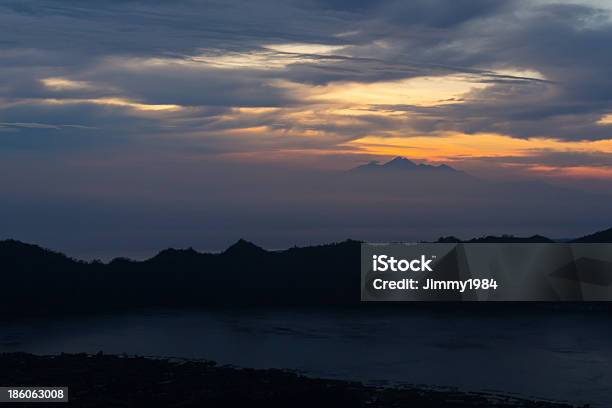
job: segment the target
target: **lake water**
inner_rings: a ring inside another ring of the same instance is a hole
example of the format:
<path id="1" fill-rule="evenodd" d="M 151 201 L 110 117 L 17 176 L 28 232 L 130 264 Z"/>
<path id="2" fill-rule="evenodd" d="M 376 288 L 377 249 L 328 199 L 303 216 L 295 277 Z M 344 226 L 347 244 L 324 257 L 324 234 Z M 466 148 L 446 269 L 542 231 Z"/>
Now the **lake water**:
<path id="1" fill-rule="evenodd" d="M 66 352 L 97 352 L 212 359 L 222 364 L 259 368 L 287 368 L 301 371 L 312 376 L 358 380 L 378 384 L 416 384 L 440 387 L 455 387 L 468 391 L 489 391 L 606 407 L 612 406 L 612 322 L 605 314 L 563 313 L 495 317 L 423 312 L 406 314 L 366 313 L 355 311 L 258 311 L 164 312 L 56 320 L 28 320 L 2 322 L 0 326 L 0 351 L 24 351 L 42 354 Z"/>

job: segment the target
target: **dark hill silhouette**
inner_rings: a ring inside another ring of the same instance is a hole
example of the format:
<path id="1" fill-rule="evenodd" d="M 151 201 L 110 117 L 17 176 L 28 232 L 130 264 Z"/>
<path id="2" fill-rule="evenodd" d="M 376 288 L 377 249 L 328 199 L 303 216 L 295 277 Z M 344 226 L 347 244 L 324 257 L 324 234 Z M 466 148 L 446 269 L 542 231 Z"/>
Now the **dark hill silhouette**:
<path id="1" fill-rule="evenodd" d="M 441 237 L 435 242 L 440 243 L 554 243 L 555 241 L 549 238 L 539 235 L 535 235 L 528 237 L 516 237 L 512 235 L 504 235 L 500 236 L 487 236 L 466 240 L 462 240 L 453 236 Z"/>
<path id="2" fill-rule="evenodd" d="M 360 242 L 349 240 L 339 243 L 308 247 L 296 247 L 279 251 L 268 251 L 244 240 L 240 240 L 223 252 L 215 254 L 201 253 L 192 249 L 166 249 L 149 259 L 140 262 L 119 257 L 107 263 L 79 261 L 57 252 L 13 240 L 0 241 L 0 271 L 3 283 L 0 309 L 7 317 L 27 314 L 82 313 L 157 307 L 190 307 L 211 305 L 228 306 L 263 305 L 353 305 L 359 303 L 360 283 Z M 436 242 L 502 243 L 537 242 L 554 242 L 550 239 L 539 235 L 524 238 L 504 235 L 483 237 L 462 241 L 455 237 L 442 237 Z M 573 241 L 610 243 L 610 229 Z"/>
<path id="3" fill-rule="evenodd" d="M 260 247 L 250 242 L 243 239 L 241 239 L 226 249 L 223 253 L 224 256 L 244 256 L 261 255 L 267 252 L 267 251 Z"/>
<path id="4" fill-rule="evenodd" d="M 570 242 L 581 243 L 599 243 L 603 242 L 612 243 L 612 228 L 610 228 L 605 230 L 601 231 L 588 235 L 578 238 Z"/>
<path id="5" fill-rule="evenodd" d="M 3 280 L 3 295 L 0 299 L 0 309 L 8 315 L 119 310 L 142 307 L 184 307 L 208 305 L 325 304 L 348 304 L 358 302 L 360 290 L 358 275 L 360 249 L 358 241 L 347 241 L 335 244 L 275 251 L 267 251 L 242 239 L 220 254 L 200 253 L 192 249 L 166 249 L 146 261 L 134 261 L 119 257 L 108 263 L 76 261 L 66 256 L 37 246 L 10 240 L 0 242 L 0 269 Z"/>

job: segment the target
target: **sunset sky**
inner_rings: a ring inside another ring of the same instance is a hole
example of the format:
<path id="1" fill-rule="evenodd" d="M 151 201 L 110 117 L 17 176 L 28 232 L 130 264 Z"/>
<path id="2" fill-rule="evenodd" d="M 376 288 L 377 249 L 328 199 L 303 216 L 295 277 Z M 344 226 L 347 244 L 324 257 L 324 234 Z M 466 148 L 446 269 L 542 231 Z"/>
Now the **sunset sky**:
<path id="1" fill-rule="evenodd" d="M 210 171 L 211 166 L 273 166 L 320 170 L 344 170 L 371 160 L 385 160 L 400 155 L 419 161 L 448 164 L 482 177 L 550 179 L 556 183 L 595 185 L 601 189 L 612 186 L 612 14 L 611 1 L 520 0 L 444 0 L 386 1 L 345 0 L 265 1 L 97 1 L 5 0 L 0 5 L 0 169 L 5 174 L 4 187 L 19 204 L 57 198 L 101 201 L 94 193 L 135 174 L 164 176 L 168 185 L 181 184 L 178 174 Z M 90 177 L 86 187 L 80 187 L 79 176 Z M 184 191 L 196 190 L 197 184 L 188 184 Z M 123 188 L 134 192 L 134 184 Z"/>

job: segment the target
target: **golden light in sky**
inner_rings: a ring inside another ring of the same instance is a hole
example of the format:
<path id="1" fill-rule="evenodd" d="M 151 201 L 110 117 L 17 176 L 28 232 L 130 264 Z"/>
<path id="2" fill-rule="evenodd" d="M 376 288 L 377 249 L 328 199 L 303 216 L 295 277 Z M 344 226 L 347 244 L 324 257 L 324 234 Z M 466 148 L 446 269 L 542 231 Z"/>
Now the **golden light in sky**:
<path id="1" fill-rule="evenodd" d="M 96 88 L 90 83 L 85 81 L 76 81 L 64 78 L 54 77 L 46 78 L 41 80 L 44 86 L 52 90 L 81 90 L 92 89 Z"/>
<path id="2" fill-rule="evenodd" d="M 441 130 L 419 134 L 413 124 L 422 117 L 409 108 L 433 108 L 445 106 L 460 106 L 495 85 L 494 81 L 483 81 L 480 74 L 450 72 L 442 75 L 427 75 L 401 79 L 365 82 L 357 81 L 333 81 L 322 85 L 263 77 L 270 89 L 276 89 L 301 103 L 295 106 L 236 106 L 214 117 L 212 130 L 205 127 L 192 131 L 191 135 L 197 137 L 211 136 L 237 139 L 246 138 L 252 143 L 259 141 L 258 151 L 269 149 L 272 157 L 280 151 L 302 155 L 309 150 L 312 155 L 319 148 L 327 152 L 342 150 L 344 154 L 365 154 L 371 156 L 404 156 L 419 160 L 456 163 L 466 159 L 483 158 L 528 157 L 546 152 L 612 153 L 612 140 L 567 141 L 552 137 L 519 138 L 493 133 L 468 134 Z M 189 73 L 234 70 L 237 75 L 244 69 L 280 72 L 296 62 L 316 66 L 320 61 L 317 56 L 333 56 L 343 52 L 343 46 L 303 43 L 268 44 L 257 50 L 246 52 L 216 52 L 210 50 L 182 58 L 173 57 L 110 59 L 108 64 L 137 73 L 149 70 L 187 69 Z M 128 108 L 135 114 L 145 113 L 173 128 L 175 120 L 194 121 L 198 119 L 176 118 L 162 114 L 188 109 L 177 104 L 136 101 L 122 96 L 120 88 L 106 88 L 93 82 L 76 80 L 64 77 L 47 77 L 40 82 L 51 91 L 105 91 L 118 96 L 46 98 L 38 101 L 47 104 L 90 104 Z M 540 81 L 547 79 L 535 70 L 505 68 L 485 74 L 495 78 L 502 77 Z M 565 171 L 576 176 L 607 175 L 611 173 L 586 166 Z M 524 166 L 530 171 L 541 173 L 557 167 L 543 164 Z M 606 114 L 597 121 L 598 126 L 612 125 L 612 114 Z M 311 145 L 310 150 L 291 145 Z"/>
<path id="3" fill-rule="evenodd" d="M 463 95 L 475 89 L 484 89 L 487 85 L 470 81 L 466 75 L 453 74 L 444 76 L 419 77 L 394 81 L 367 83 L 353 82 L 335 83 L 323 86 L 311 86 L 293 83 L 281 83 L 280 85 L 288 88 L 305 98 L 318 102 L 331 102 L 343 104 L 350 104 L 356 107 L 372 105 L 399 105 L 432 106 L 457 102 Z"/>
<path id="4" fill-rule="evenodd" d="M 396 137 L 383 138 L 372 136 L 365 137 L 346 144 L 376 155 L 403 155 L 420 159 L 430 159 L 434 161 L 451 161 L 467 157 L 504 157 L 509 156 L 522 157 L 529 156 L 537 151 L 596 153 L 594 152 L 612 153 L 612 140 L 588 141 L 563 141 L 552 139 L 533 138 L 529 139 L 521 139 L 495 134 L 479 134 L 471 135 L 456 133 L 449 133 L 438 136 L 426 136 L 406 138 Z"/>
<path id="5" fill-rule="evenodd" d="M 46 99 L 42 100 L 42 103 L 63 105 L 72 104 L 82 104 L 86 103 L 91 104 L 107 106 L 114 106 L 131 108 L 137 111 L 150 111 L 154 112 L 159 111 L 175 111 L 181 109 L 182 106 L 170 104 L 148 104 L 135 102 L 120 98 L 108 98 L 103 98 L 81 99 L 76 98 L 64 99 Z"/>
<path id="6" fill-rule="evenodd" d="M 596 122 L 600 125 L 612 125 L 612 114 L 607 114 L 603 116 L 602 116 L 598 122 Z"/>

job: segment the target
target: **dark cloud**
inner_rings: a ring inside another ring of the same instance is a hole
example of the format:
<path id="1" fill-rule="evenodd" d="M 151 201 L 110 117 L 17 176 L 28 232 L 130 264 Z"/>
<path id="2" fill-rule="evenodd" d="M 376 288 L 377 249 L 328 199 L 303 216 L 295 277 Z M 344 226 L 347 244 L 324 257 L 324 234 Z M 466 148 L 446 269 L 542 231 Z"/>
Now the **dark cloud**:
<path id="1" fill-rule="evenodd" d="M 612 35 L 609 12 L 589 5 L 548 4 L 525 1 L 386 1 L 373 3 L 356 1 L 250 2 L 239 1 L 121 2 L 44 1 L 3 1 L 0 82 L 4 102 L 0 107 L 1 122 L 67 123 L 119 131 L 113 124 L 119 124 L 124 135 L 166 133 L 171 129 L 183 133 L 243 126 L 267 126 L 276 130 L 314 130 L 341 135 L 329 140 L 343 142 L 370 133 L 383 135 L 392 128 L 407 135 L 450 131 L 471 133 L 494 132 L 517 137 L 551 137 L 565 139 L 609 139 L 611 127 L 596 123 L 602 116 L 612 111 L 612 81 L 607 73 L 612 65 L 612 54 L 606 51 Z M 471 82 L 489 85 L 450 103 L 426 108 L 419 106 L 386 106 L 381 109 L 407 110 L 411 116 L 392 120 L 366 116 L 347 125 L 331 123 L 301 124 L 281 110 L 272 115 L 253 115 L 221 121 L 208 113 L 214 108 L 271 107 L 307 110 L 312 101 L 277 85 L 280 80 L 317 87 L 332 83 L 389 81 L 410 78 L 459 74 L 468 75 Z M 133 117 L 123 108 L 62 105 L 44 109 L 36 99 L 86 99 L 116 97 L 147 104 L 174 104 L 199 108 L 168 124 L 168 119 Z M 325 53 L 288 47 L 285 51 L 275 51 L 265 47 L 296 42 L 342 47 Z M 82 88 L 50 89 L 41 82 L 48 77 L 66 78 L 92 85 Z M 230 56 L 229 68 L 215 65 Z"/>
<path id="2" fill-rule="evenodd" d="M 420 132 L 455 130 L 469 133 L 496 132 L 518 137 L 553 137 L 567 139 L 601 139 L 610 137 L 610 128 L 596 123 L 601 116 L 612 111 L 612 81 L 607 73 L 612 65 L 612 54 L 606 51 L 612 37 L 609 12 L 587 5 L 548 4 L 524 1 L 385 1 L 381 2 L 309 1 L 300 2 L 186 1 L 170 4 L 166 2 L 85 2 L 50 0 L 37 2 L 9 1 L 1 4 L 2 52 L 0 89 L 7 98 L 90 98 L 118 96 L 145 103 L 203 106 L 291 107 L 310 104 L 274 84 L 276 80 L 315 85 L 347 82 L 373 82 L 464 73 L 472 76 L 472 81 L 491 85 L 453 104 L 425 110 L 414 107 L 411 114 L 423 113 L 409 126 L 403 120 L 395 124 L 400 131 L 405 125 Z M 272 44 L 312 43 L 343 47 L 331 53 L 292 51 L 281 53 L 264 48 Z M 40 83 L 46 77 L 63 77 L 97 84 L 89 89 L 50 90 Z M 220 69 L 209 64 L 228 55 L 238 59 L 261 58 L 260 65 Z M 202 53 L 208 56 L 207 65 L 179 65 Z M 285 66 L 265 66 L 267 60 L 284 58 Z M 18 121 L 0 108 L 1 120 Z M 541 75 L 547 82 L 540 82 L 529 73 Z M 116 63 L 123 60 L 132 62 L 129 68 Z M 161 59 L 169 63 L 156 65 L 150 60 Z M 41 122 L 40 118 L 31 117 L 30 121 Z M 369 133 L 377 131 L 374 122 Z"/>

